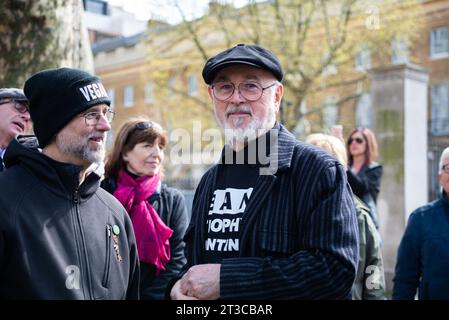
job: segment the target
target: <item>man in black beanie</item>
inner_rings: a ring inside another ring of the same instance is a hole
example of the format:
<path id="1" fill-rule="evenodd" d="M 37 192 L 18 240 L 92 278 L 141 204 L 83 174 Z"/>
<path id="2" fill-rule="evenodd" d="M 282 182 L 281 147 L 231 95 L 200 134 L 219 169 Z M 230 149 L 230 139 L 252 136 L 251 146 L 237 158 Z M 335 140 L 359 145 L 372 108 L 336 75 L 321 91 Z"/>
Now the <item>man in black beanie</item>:
<path id="1" fill-rule="evenodd" d="M 0 263 L 0 299 L 138 299 L 139 267 L 135 238 L 129 216 L 117 200 L 99 187 L 101 174 L 96 171 L 101 165 L 104 157 L 106 132 L 110 130 L 110 122 L 115 114 L 109 109 L 110 101 L 100 79 L 82 70 L 66 68 L 40 71 L 26 81 L 24 91 L 29 101 L 29 109 L 35 132 L 41 149 L 29 149 L 14 140 L 9 145 L 4 158 L 7 171 L 0 175 Z"/>

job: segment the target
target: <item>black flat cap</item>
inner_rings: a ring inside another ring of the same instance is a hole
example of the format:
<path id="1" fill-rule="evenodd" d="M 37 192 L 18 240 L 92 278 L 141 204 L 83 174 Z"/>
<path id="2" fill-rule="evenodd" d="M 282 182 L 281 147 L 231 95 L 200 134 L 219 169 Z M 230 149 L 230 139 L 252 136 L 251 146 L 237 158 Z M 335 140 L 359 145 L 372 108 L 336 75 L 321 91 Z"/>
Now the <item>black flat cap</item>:
<path id="1" fill-rule="evenodd" d="M 28 101 L 28 100 L 23 91 L 23 90 L 15 88 L 0 88 L 0 100 L 5 99 L 13 99 L 19 101 Z"/>
<path id="2" fill-rule="evenodd" d="M 226 67 L 237 64 L 243 64 L 269 71 L 275 76 L 278 81 L 282 81 L 283 77 L 283 73 L 281 65 L 277 57 L 271 52 L 259 46 L 255 45 L 238 44 L 237 46 L 228 49 L 209 59 L 204 66 L 202 73 L 203 78 L 206 84 L 211 84 L 216 76 L 217 72 Z"/>

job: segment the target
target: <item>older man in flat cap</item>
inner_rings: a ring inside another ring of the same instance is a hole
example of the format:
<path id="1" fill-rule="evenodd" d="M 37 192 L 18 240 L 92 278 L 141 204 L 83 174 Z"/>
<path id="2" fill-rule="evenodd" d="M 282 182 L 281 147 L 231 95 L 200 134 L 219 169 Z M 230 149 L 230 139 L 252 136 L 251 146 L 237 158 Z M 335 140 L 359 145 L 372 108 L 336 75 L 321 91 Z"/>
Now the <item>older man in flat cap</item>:
<path id="1" fill-rule="evenodd" d="M 0 88 L 0 171 L 3 171 L 4 167 L 3 162 L 3 155 L 6 148 L 10 142 L 20 134 L 26 133 L 31 128 L 30 116 L 28 106 L 28 100 L 21 89 L 13 88 Z"/>
<path id="2" fill-rule="evenodd" d="M 26 81 L 24 91 L 30 102 L 30 111 L 35 133 L 41 149 L 25 147 L 16 140 L 11 141 L 5 153 L 5 165 L 8 169 L 0 175 L 0 299 L 67 299 L 71 300 L 110 299 L 137 299 L 139 290 L 139 265 L 136 242 L 130 218 L 123 206 L 111 195 L 100 187 L 101 172 L 97 171 L 103 161 L 105 149 L 105 138 L 114 114 L 109 107 L 110 101 L 100 79 L 82 70 L 69 68 L 47 69 L 35 74 Z"/>
<path id="3" fill-rule="evenodd" d="M 194 198 L 191 222 L 185 236 L 187 264 L 179 278 L 173 280 L 167 291 L 172 299 L 343 299 L 349 298 L 358 260 L 358 239 L 357 220 L 351 192 L 346 179 L 345 170 L 339 162 L 325 152 L 299 141 L 281 124 L 276 121 L 283 92 L 283 71 L 279 61 L 273 53 L 259 46 L 240 44 L 217 55 L 208 60 L 203 70 L 203 74 L 218 122 L 224 130 L 228 143 L 223 150 L 221 162 L 206 172 L 199 184 Z"/>

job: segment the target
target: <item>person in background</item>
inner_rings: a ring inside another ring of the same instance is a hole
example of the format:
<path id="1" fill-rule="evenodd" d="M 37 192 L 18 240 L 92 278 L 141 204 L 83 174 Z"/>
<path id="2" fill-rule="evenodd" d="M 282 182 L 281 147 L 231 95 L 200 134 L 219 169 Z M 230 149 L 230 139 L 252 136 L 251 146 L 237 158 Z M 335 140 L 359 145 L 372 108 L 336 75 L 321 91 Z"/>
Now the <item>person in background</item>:
<path id="1" fill-rule="evenodd" d="M 393 295 L 393 300 L 413 300 L 418 292 L 418 300 L 449 300 L 449 252 L 448 248 L 449 230 L 449 147 L 443 150 L 439 162 L 439 182 L 442 188 L 441 196 L 436 200 L 417 209 L 410 215 L 405 232 L 399 245 L 395 269 Z"/>
<path id="2" fill-rule="evenodd" d="M 30 77 L 25 83 L 24 91 L 30 103 L 29 108 L 34 130 L 41 149 L 26 147 L 13 138 L 5 153 L 5 165 L 7 169 L 0 176 L 0 299 L 65 299 L 69 300 L 124 299 L 139 299 L 139 265 L 136 242 L 130 218 L 121 204 L 112 196 L 100 187 L 100 172 L 104 158 L 106 134 L 115 113 L 109 107 L 110 101 L 100 79 L 82 70 L 69 68 L 42 70 Z"/>
<path id="3" fill-rule="evenodd" d="M 385 285 L 385 280 L 380 237 L 376 228 L 369 214 L 369 209 L 358 197 L 354 195 L 354 201 L 356 208 L 359 231 L 359 259 L 356 278 L 352 288 L 352 300 L 386 300 Z M 347 155 L 344 142 L 334 136 L 318 133 L 309 135 L 306 139 L 306 142 L 317 146 L 325 150 L 339 161 L 346 169 L 347 165 Z"/>
<path id="4" fill-rule="evenodd" d="M 379 227 L 379 221 L 376 204 L 380 189 L 383 172 L 383 167 L 376 160 L 378 156 L 378 151 L 377 142 L 374 133 L 370 130 L 366 128 L 357 128 L 351 132 L 347 141 L 348 163 L 349 167 L 347 171 L 348 180 L 354 194 L 358 196 L 370 208 L 370 214 L 378 230 Z"/>
<path id="5" fill-rule="evenodd" d="M 0 88 L 0 172 L 4 170 L 3 157 L 5 151 L 10 142 L 19 135 L 25 133 L 31 129 L 31 123 L 28 105 L 28 100 L 27 98 L 21 89 L 13 88 Z"/>
<path id="6" fill-rule="evenodd" d="M 136 118 L 126 121 L 120 128 L 105 167 L 105 179 L 102 183 L 102 187 L 112 194 L 123 204 L 130 216 L 135 230 L 141 267 L 140 294 L 140 299 L 163 299 L 168 281 L 178 274 L 185 262 L 183 237 L 188 223 L 188 215 L 184 197 L 181 192 L 162 183 L 164 151 L 167 141 L 167 137 L 161 126 L 157 123 L 144 118 Z"/>
<path id="7" fill-rule="evenodd" d="M 358 258 L 357 220 L 354 205 L 344 169 L 340 163 L 324 151 L 299 141 L 281 124 L 276 121 L 283 94 L 283 71 L 278 59 L 271 51 L 256 45 L 239 44 L 220 53 L 208 60 L 202 72 L 218 123 L 224 131 L 227 142 L 223 150 L 221 161 L 209 169 L 203 176 L 195 192 L 191 221 L 185 235 L 187 263 L 180 275 L 167 286 L 167 294 L 173 299 L 348 299 L 355 276 Z"/>

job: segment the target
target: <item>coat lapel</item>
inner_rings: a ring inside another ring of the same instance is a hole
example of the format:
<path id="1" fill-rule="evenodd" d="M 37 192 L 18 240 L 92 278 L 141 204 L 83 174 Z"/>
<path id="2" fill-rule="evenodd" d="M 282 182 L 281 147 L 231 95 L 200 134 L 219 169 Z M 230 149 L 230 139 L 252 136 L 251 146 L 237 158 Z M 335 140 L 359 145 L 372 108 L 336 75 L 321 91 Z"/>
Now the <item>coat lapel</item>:
<path id="1" fill-rule="evenodd" d="M 260 175 L 257 180 L 257 182 L 244 213 L 241 225 L 242 227 L 240 234 L 240 256 L 255 255 L 256 246 L 252 245 L 245 245 L 248 243 L 253 243 L 252 238 L 256 236 L 255 229 L 257 225 L 258 212 L 266 199 L 270 196 L 272 189 L 275 184 L 277 177 L 273 175 Z"/>
<path id="2" fill-rule="evenodd" d="M 269 204 L 268 198 L 272 196 L 273 188 L 278 178 L 278 173 L 289 169 L 291 164 L 296 139 L 280 124 L 276 124 L 274 128 L 275 140 L 271 140 L 276 146 L 272 151 L 272 157 L 270 161 L 275 161 L 277 168 L 272 174 L 261 174 L 258 178 L 252 194 L 244 213 L 242 221 L 242 228 L 240 234 L 240 255 L 243 256 L 251 255 L 252 256 L 256 254 L 256 248 L 255 244 L 257 233 L 258 220 L 264 209 L 270 211 L 267 207 Z"/>

